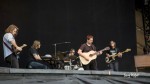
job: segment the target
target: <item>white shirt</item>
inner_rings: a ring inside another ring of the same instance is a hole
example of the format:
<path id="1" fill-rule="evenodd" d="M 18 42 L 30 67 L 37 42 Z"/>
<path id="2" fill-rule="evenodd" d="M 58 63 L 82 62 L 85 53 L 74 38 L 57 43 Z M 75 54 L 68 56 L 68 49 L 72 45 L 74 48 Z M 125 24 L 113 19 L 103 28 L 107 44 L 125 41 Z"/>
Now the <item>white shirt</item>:
<path id="1" fill-rule="evenodd" d="M 12 45 L 10 41 L 15 40 L 15 39 L 11 33 L 7 33 L 3 36 L 3 40 L 12 50 Z M 11 54 L 13 53 L 3 42 L 3 45 L 4 57 L 5 58 Z"/>

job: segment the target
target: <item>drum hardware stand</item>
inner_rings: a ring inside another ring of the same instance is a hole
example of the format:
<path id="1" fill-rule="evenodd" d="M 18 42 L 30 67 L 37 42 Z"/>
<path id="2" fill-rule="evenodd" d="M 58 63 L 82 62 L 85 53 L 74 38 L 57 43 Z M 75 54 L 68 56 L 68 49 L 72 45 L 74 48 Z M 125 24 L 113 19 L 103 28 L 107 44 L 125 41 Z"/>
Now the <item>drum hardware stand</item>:
<path id="1" fill-rule="evenodd" d="M 63 42 L 59 43 L 55 43 L 51 45 L 54 45 L 55 53 L 55 55 L 56 57 L 57 45 L 63 44 L 70 43 L 72 42 Z"/>
<path id="2" fill-rule="evenodd" d="M 70 42 L 62 42 L 58 43 L 51 44 L 54 45 L 55 55 L 56 58 L 57 50 L 57 45 L 65 44 L 68 43 L 72 43 Z"/>

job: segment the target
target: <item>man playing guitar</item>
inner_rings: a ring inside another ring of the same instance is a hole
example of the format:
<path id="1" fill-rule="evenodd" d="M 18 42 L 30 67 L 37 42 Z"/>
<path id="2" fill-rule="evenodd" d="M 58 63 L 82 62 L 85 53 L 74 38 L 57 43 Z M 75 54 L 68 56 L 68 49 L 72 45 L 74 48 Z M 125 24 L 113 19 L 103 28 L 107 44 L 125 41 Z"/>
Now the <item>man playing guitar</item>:
<path id="1" fill-rule="evenodd" d="M 10 64 L 12 68 L 19 68 L 19 63 L 17 58 L 15 54 L 14 53 L 13 47 L 18 51 L 22 51 L 22 47 L 19 47 L 16 42 L 15 39 L 16 34 L 17 36 L 18 31 L 18 27 L 14 25 L 10 25 L 5 31 L 6 32 L 4 36 L 3 37 L 3 43 L 4 57 L 5 61 Z"/>
<path id="2" fill-rule="evenodd" d="M 109 43 L 110 47 L 110 50 L 107 51 L 106 56 L 109 57 L 110 57 L 117 54 L 118 56 L 115 61 L 114 59 L 112 62 L 108 63 L 109 68 L 114 71 L 119 71 L 119 61 L 118 63 L 120 57 L 121 58 L 122 57 L 122 53 L 118 50 L 120 49 L 116 47 L 116 42 L 114 41 L 110 41 L 110 45 Z"/>
<path id="3" fill-rule="evenodd" d="M 89 57 L 84 55 L 83 53 L 91 51 L 91 50 L 96 51 L 96 47 L 92 44 L 93 42 L 93 36 L 91 35 L 87 35 L 87 42 L 81 45 L 79 49 L 78 50 L 78 54 L 88 61 L 89 59 Z M 97 63 L 95 59 L 93 60 L 88 64 L 87 65 L 83 65 L 84 70 L 97 70 Z M 102 51 L 100 51 L 99 54 L 102 54 Z"/>

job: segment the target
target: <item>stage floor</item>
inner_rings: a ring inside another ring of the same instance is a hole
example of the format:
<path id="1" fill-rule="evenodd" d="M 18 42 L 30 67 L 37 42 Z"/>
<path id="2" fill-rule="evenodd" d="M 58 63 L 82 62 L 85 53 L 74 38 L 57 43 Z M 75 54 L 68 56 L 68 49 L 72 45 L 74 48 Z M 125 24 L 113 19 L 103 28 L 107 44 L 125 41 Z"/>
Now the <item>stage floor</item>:
<path id="1" fill-rule="evenodd" d="M 122 84 L 126 83 L 131 84 L 150 84 L 150 73 L 140 72 L 123 72 L 105 71 L 94 71 L 90 70 L 88 71 L 70 70 L 66 70 L 42 69 L 17 69 L 1 67 L 0 70 L 0 84 Z"/>

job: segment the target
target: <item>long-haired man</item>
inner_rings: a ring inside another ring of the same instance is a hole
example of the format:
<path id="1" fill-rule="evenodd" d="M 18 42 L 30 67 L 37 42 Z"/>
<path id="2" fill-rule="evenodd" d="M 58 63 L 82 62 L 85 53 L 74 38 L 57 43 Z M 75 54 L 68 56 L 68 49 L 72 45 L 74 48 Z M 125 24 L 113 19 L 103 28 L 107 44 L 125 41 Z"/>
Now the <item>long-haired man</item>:
<path id="1" fill-rule="evenodd" d="M 12 24 L 13 25 L 10 25 L 7 29 L 6 27 L 5 33 L 3 37 L 3 46 L 4 56 L 4 60 L 11 65 L 12 68 L 19 68 L 19 63 L 16 55 L 14 54 L 13 47 L 17 50 L 20 51 L 22 51 L 22 48 L 17 45 L 15 38 L 17 36 L 19 28 L 18 30 L 18 27 Z"/>

